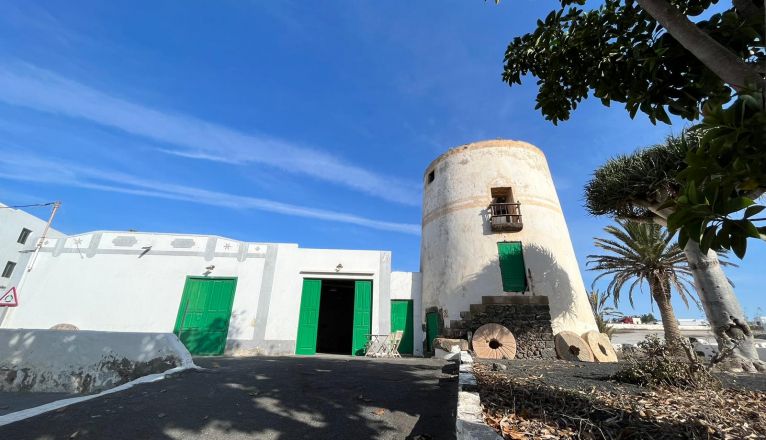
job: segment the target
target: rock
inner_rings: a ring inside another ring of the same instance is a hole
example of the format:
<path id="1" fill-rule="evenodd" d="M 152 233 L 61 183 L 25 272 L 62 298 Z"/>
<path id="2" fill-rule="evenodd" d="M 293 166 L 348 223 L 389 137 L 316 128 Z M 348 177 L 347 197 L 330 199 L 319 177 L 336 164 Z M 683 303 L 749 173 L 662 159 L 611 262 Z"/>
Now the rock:
<path id="1" fill-rule="evenodd" d="M 500 359 L 514 359 L 516 355 L 516 340 L 513 334 L 505 327 L 499 324 L 492 323 L 483 325 L 477 329 L 473 336 L 472 341 L 473 350 L 479 358 Z"/>
<path id="2" fill-rule="evenodd" d="M 598 362 L 617 362 L 617 356 L 611 344 L 609 337 L 604 333 L 600 333 L 596 331 L 589 331 L 584 334 L 583 338 L 588 345 L 592 352 L 595 360 Z"/>
<path id="3" fill-rule="evenodd" d="M 503 364 L 493 363 L 492 366 L 492 370 L 494 371 L 498 371 L 507 370 L 508 367 L 507 366 Z"/>
<path id="4" fill-rule="evenodd" d="M 469 347 L 468 345 L 468 341 L 464 339 L 435 338 L 433 341 L 433 346 L 435 349 L 437 348 L 449 353 L 455 351 L 467 351 Z M 453 350 L 453 346 L 457 348 L 457 350 Z"/>
<path id="5" fill-rule="evenodd" d="M 561 359 L 570 361 L 593 362 L 594 360 L 593 354 L 589 346 L 580 336 L 573 332 L 569 331 L 562 331 L 556 335 L 554 339 L 556 348 L 556 352 Z"/>

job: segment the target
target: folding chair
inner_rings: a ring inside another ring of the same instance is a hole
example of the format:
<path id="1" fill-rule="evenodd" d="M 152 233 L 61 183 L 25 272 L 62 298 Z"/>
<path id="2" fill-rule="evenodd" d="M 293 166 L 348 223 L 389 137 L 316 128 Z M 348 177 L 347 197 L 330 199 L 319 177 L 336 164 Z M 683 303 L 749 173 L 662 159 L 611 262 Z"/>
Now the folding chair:
<path id="1" fill-rule="evenodd" d="M 388 352 L 389 356 L 396 358 L 401 358 L 400 352 L 399 354 L 398 349 L 403 337 L 403 331 L 399 330 L 390 335 L 389 342 Z"/>

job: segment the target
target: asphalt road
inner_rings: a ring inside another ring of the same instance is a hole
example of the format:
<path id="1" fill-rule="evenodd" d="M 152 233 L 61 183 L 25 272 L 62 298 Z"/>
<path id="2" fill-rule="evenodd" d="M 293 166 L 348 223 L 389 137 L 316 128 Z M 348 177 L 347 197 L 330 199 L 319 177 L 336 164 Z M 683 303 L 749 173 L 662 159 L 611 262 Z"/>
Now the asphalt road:
<path id="1" fill-rule="evenodd" d="M 206 358 L 194 360 L 206 370 L 184 372 L 155 383 L 137 385 L 129 390 L 84 402 L 1 427 L 0 440 L 29 439 L 42 440 L 75 439 L 224 439 L 228 440 L 251 439 L 453 439 L 457 388 L 456 366 L 434 359 L 412 359 L 390 360 L 322 356 L 309 357 Z"/>

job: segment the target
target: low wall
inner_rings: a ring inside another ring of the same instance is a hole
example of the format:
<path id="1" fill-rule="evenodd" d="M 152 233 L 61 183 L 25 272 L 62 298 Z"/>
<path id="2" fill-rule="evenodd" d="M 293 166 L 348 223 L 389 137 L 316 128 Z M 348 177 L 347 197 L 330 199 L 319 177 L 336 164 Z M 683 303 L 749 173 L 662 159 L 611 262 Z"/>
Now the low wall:
<path id="1" fill-rule="evenodd" d="M 190 354 L 173 333 L 119 333 L 115 332 L 0 329 L 0 391 L 68 392 L 73 393 L 87 393 L 107 389 L 149 374 L 158 373 L 177 367 L 190 367 L 194 365 Z"/>
<path id="2" fill-rule="evenodd" d="M 556 359 L 550 311 L 547 296 L 511 296 L 502 298 L 503 304 L 485 304 L 483 312 L 472 312 L 469 328 L 473 333 L 482 325 L 490 323 L 498 323 L 509 329 L 515 337 L 517 346 L 516 359 L 532 359 L 536 358 L 551 359 Z"/>

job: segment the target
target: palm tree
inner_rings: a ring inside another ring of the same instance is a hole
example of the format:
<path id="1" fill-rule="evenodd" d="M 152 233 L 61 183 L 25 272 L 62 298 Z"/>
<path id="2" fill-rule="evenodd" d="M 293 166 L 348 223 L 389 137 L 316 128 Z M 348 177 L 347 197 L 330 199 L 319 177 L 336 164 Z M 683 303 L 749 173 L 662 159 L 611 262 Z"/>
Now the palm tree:
<path id="1" fill-rule="evenodd" d="M 602 271 L 593 282 L 605 277 L 612 277 L 605 292 L 613 298 L 616 307 L 624 287 L 628 286 L 628 301 L 633 306 L 633 294 L 636 289 L 648 284 L 652 300 L 656 302 L 661 315 L 666 341 L 671 342 L 680 340 L 681 334 L 671 303 L 671 289 L 675 289 L 688 308 L 688 299 L 693 298 L 687 288 L 690 284 L 692 275 L 683 250 L 673 241 L 673 237 L 663 228 L 657 224 L 627 220 L 618 220 L 616 226 L 607 226 L 604 230 L 611 238 L 594 238 L 594 245 L 610 253 L 606 255 L 588 255 L 589 270 Z"/>

